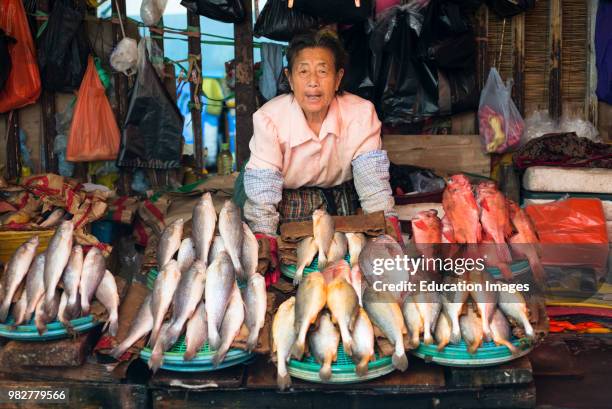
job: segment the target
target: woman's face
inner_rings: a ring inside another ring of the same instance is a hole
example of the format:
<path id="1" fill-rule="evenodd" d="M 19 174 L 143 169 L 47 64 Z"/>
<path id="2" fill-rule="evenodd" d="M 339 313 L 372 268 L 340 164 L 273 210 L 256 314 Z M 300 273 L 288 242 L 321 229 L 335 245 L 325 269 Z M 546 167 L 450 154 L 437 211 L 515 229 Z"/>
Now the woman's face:
<path id="1" fill-rule="evenodd" d="M 307 117 L 319 116 L 324 117 L 339 87 L 344 71 L 341 69 L 336 72 L 335 65 L 334 56 L 332 52 L 326 48 L 318 47 L 302 49 L 296 56 L 291 72 L 284 70 L 289 80 L 294 96 Z"/>

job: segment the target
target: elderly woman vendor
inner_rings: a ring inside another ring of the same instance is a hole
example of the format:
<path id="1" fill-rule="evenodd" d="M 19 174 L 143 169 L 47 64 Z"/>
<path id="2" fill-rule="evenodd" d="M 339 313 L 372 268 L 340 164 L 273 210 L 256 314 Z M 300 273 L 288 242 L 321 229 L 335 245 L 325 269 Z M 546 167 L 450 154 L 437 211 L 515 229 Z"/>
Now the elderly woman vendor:
<path id="1" fill-rule="evenodd" d="M 244 186 L 247 199 L 244 208 L 244 217 L 259 239 L 264 236 L 272 240 L 277 235 L 279 223 L 309 220 L 314 210 L 324 207 L 332 215 L 353 215 L 360 205 L 365 214 L 383 210 L 399 234 L 399 229 L 389 179 L 389 162 L 386 152 L 381 149 L 381 125 L 372 102 L 339 90 L 344 71 L 346 54 L 336 35 L 329 31 L 318 31 L 299 35 L 293 38 L 287 51 L 288 66 L 285 70 L 291 89 L 290 93 L 274 98 L 261 107 L 253 116 L 254 133 L 250 143 L 250 157 L 244 173 Z"/>

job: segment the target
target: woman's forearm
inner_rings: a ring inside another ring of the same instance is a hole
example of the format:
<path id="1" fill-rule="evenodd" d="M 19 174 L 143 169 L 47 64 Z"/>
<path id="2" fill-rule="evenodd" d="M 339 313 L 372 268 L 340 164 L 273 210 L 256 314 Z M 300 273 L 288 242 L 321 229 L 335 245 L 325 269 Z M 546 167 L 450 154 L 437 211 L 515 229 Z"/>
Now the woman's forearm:
<path id="1" fill-rule="evenodd" d="M 359 197 L 362 208 L 366 214 L 383 210 L 386 216 L 397 216 L 394 207 L 394 201 L 389 181 L 389 160 L 386 151 L 380 150 L 375 150 L 360 155 L 352 161 L 353 175 L 355 187 Z"/>
<path id="2" fill-rule="evenodd" d="M 281 173 L 277 171 L 269 169 L 250 169 L 246 168 L 244 176 L 244 185 L 247 198 L 244 207 L 244 215 L 250 228 L 255 232 L 276 235 L 279 222 L 279 215 L 277 207 L 282 198 L 283 179 Z"/>

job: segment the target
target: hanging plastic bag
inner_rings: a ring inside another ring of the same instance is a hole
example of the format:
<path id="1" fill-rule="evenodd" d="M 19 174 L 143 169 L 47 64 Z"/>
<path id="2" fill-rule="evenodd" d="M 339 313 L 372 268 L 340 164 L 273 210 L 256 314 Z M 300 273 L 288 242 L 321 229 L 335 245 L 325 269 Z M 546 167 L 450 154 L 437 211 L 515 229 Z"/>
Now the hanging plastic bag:
<path id="1" fill-rule="evenodd" d="M 216 20 L 228 23 L 238 23 L 244 20 L 245 14 L 244 8 L 241 0 L 183 0 L 180 4 L 190 11 L 200 15 Z"/>
<path id="2" fill-rule="evenodd" d="M 488 153 L 502 153 L 519 145 L 524 129 L 524 121 L 511 98 L 512 81 L 510 79 L 505 86 L 496 68 L 491 68 L 487 81 L 481 93 L 478 112 L 479 124 L 479 131 L 484 151 Z"/>
<path id="3" fill-rule="evenodd" d="M 138 56 L 138 49 L 136 40 L 126 37 L 119 42 L 113 51 L 110 57 L 110 65 L 116 70 L 126 75 L 132 75 L 135 73 Z"/>
<path id="4" fill-rule="evenodd" d="M 141 4 L 140 13 L 141 18 L 144 24 L 148 26 L 153 26 L 157 25 L 164 13 L 167 4 L 167 0 L 143 0 Z"/>
<path id="5" fill-rule="evenodd" d="M 310 29 L 318 27 L 321 23 L 318 18 L 303 13 L 294 9 L 288 9 L 287 0 L 268 0 L 260 14 L 255 24 L 254 31 L 255 36 L 259 37 L 263 36 L 273 40 L 282 41 L 290 41 L 295 34 L 306 31 Z"/>
<path id="6" fill-rule="evenodd" d="M 9 49 L 9 45 L 15 45 L 15 40 L 11 37 L 6 35 L 4 31 L 0 28 L 0 90 L 3 89 L 8 79 L 12 64 Z"/>
<path id="7" fill-rule="evenodd" d="M 362 23 L 353 25 L 349 28 L 340 32 L 339 36 L 349 57 L 349 61 L 343 79 L 343 89 L 354 94 L 366 99 L 373 100 L 374 96 L 374 84 L 372 80 L 371 65 L 371 54 L 369 46 L 369 37 L 372 30 L 372 25 L 370 20 Z"/>
<path id="8" fill-rule="evenodd" d="M 38 49 L 38 58 L 42 84 L 45 89 L 54 92 L 71 92 L 79 88 L 87 67 L 87 62 L 90 50 L 83 23 L 85 12 L 82 7 L 75 7 L 71 0 L 56 0 L 50 15 L 47 26 L 40 39 Z"/>
<path id="9" fill-rule="evenodd" d="M 9 46 L 9 53 L 13 64 L 4 87 L 0 92 L 0 113 L 6 112 L 26 106 L 35 102 L 39 97 L 41 90 L 40 76 L 32 37 L 23 4 L 21 0 L 1 0 L 0 5 L 0 28 L 9 36 L 15 39 L 15 43 Z"/>
<path id="10" fill-rule="evenodd" d="M 66 156 L 67 160 L 74 162 L 83 162 L 101 160 L 111 160 L 116 158 L 119 148 L 120 133 L 110 104 L 106 96 L 104 87 L 97 73 L 93 57 L 90 55 L 86 72 L 80 88 L 75 108 L 68 141 Z"/>
<path id="11" fill-rule="evenodd" d="M 169 94 L 150 61 L 148 53 L 144 45 L 146 40 L 144 38 L 139 45 L 139 60 L 138 75 L 132 91 L 126 119 L 122 130 L 121 147 L 117 163 L 118 167 L 136 167 L 162 169 L 179 168 L 180 163 L 183 123 L 183 117 Z"/>
<path id="12" fill-rule="evenodd" d="M 372 0 L 361 0 L 358 8 L 355 0 L 294 0 L 294 9 L 313 16 L 319 17 L 327 22 L 347 24 L 352 24 L 366 20 L 372 16 L 374 3 Z"/>

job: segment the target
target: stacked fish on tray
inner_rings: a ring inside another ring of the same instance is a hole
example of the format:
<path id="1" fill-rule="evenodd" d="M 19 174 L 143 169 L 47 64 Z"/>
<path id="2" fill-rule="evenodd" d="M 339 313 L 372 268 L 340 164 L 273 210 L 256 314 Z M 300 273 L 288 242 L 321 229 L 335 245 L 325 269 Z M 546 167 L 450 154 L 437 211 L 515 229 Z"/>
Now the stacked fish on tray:
<path id="1" fill-rule="evenodd" d="M 46 251 L 36 256 L 36 250 L 40 240 L 36 235 L 17 249 L 7 266 L 2 277 L 0 291 L 0 322 L 6 322 L 15 295 L 21 290 L 21 295 L 12 307 L 13 325 L 17 326 L 28 322 L 33 316 L 38 332 L 42 335 L 46 332 L 47 324 L 58 319 L 68 331 L 71 327 L 70 321 L 90 313 L 91 303 L 94 297 L 105 307 L 109 315 L 106 325 L 112 335 L 116 334 L 118 326 L 118 313 L 119 299 L 116 282 L 112 273 L 105 269 L 105 260 L 99 248 L 92 247 L 85 256 L 81 245 L 73 245 L 73 223 L 69 221 L 62 221 L 50 241 Z"/>
<path id="2" fill-rule="evenodd" d="M 244 323 L 248 330 L 247 351 L 252 351 L 257 345 L 260 331 L 264 324 L 267 300 L 265 278 L 256 272 L 258 260 L 258 242 L 248 226 L 241 221 L 240 210 L 230 201 L 226 201 L 219 215 L 218 222 L 210 193 L 205 193 L 193 210 L 192 223 L 192 237 L 183 239 L 183 220 L 179 219 L 167 226 L 161 236 L 157 253 L 159 270 L 152 292 L 144 301 L 125 339 L 111 353 L 117 360 L 138 340 L 150 333 L 148 344 L 153 348 L 148 367 L 155 371 L 163 364 L 164 352 L 170 349 L 184 331 L 186 347 L 183 359 L 191 361 L 206 342 L 214 350 L 213 365 L 217 366 L 222 362 Z M 246 282 L 246 286 L 241 292 L 236 281 Z M 215 236 L 216 226 L 221 235 Z M 165 320 L 170 311 L 170 318 Z"/>
<path id="3" fill-rule="evenodd" d="M 308 343 L 310 353 L 321 366 L 319 376 L 322 381 L 330 381 L 332 374 L 332 364 L 336 359 L 340 339 L 345 353 L 356 363 L 355 371 L 358 376 L 367 374 L 369 362 L 375 358 L 375 341 L 373 323 L 395 347 L 392 359 L 393 366 L 402 371 L 407 370 L 408 364 L 403 343 L 404 324 L 401 311 L 397 305 L 389 304 L 385 294 L 368 290 L 362 292 L 361 272 L 357 261 L 365 241 L 365 235 L 335 232 L 333 218 L 323 210 L 316 210 L 313 215 L 313 236 L 303 239 L 298 246 L 298 265 L 295 283 L 299 282 L 296 296 L 290 298 L 280 305 L 274 318 L 272 328 L 273 350 L 276 354 L 278 387 L 283 391 L 292 383 L 286 366 L 291 357 L 301 361 Z M 304 267 L 310 264 L 317 253 L 319 271 L 311 272 L 302 280 Z M 348 247 L 352 268 L 344 259 Z"/>

